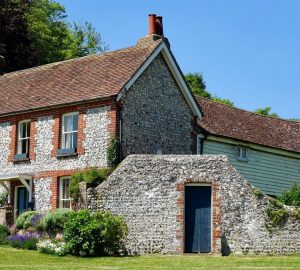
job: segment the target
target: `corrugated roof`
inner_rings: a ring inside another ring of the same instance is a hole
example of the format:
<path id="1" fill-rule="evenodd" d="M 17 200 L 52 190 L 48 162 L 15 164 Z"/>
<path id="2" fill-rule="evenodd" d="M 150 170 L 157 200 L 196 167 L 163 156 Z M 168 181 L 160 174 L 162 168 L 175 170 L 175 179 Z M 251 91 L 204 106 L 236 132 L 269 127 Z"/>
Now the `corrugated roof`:
<path id="1" fill-rule="evenodd" d="M 255 113 L 232 107 L 216 102 L 202 98 L 197 97 L 197 101 L 201 108 L 204 115 L 203 119 L 197 123 L 209 134 L 226 137 L 253 143 L 300 153 L 300 123 L 276 118 L 259 115 Z"/>

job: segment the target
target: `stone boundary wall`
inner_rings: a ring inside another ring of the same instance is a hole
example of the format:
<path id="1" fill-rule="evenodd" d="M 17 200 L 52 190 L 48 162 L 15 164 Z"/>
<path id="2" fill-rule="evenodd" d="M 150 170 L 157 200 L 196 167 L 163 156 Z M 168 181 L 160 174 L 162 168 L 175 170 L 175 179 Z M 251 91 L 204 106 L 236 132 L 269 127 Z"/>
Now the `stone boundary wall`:
<path id="1" fill-rule="evenodd" d="M 126 247 L 130 254 L 155 253 L 184 253 L 184 187 L 186 183 L 202 183 L 211 184 L 213 200 L 213 239 L 212 252 L 221 254 L 238 253 L 288 254 L 300 252 L 300 225 L 299 216 L 292 215 L 293 209 L 285 207 L 287 214 L 285 220 L 279 225 L 272 225 L 268 213 L 270 209 L 277 209 L 269 198 L 259 193 L 238 173 L 225 156 L 204 155 L 200 156 L 168 155 L 163 156 L 151 155 L 132 155 L 125 159 L 109 178 L 95 189 L 88 189 L 87 193 L 88 201 L 88 209 L 93 210 L 108 210 L 115 214 L 124 216 L 129 228 L 129 232 Z"/>

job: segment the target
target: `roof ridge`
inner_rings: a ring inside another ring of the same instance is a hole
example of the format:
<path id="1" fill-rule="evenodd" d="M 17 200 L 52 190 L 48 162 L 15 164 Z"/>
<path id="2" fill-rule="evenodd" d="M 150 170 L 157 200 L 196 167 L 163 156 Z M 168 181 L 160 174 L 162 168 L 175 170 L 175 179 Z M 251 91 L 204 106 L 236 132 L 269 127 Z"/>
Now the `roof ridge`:
<path id="1" fill-rule="evenodd" d="M 94 54 L 78 57 L 73 58 L 55 62 L 45 64 L 33 67 L 15 71 L 3 74 L 0 78 L 8 78 L 16 75 L 23 74 L 27 74 L 33 71 L 46 69 L 54 66 L 66 64 L 66 63 L 79 61 L 84 59 L 88 59 L 90 58 L 106 56 L 116 52 L 128 50 L 134 48 L 140 48 L 149 46 L 150 44 L 145 43 L 145 44 L 139 46 L 135 45 L 111 51 L 103 52 L 99 54 Z M 160 43 L 162 42 L 157 42 L 157 47 Z"/>
<path id="2" fill-rule="evenodd" d="M 238 110 L 252 114 L 257 115 L 255 116 L 263 117 L 271 119 L 275 119 L 275 120 L 288 122 L 293 123 L 300 124 L 300 122 L 290 120 L 278 117 L 275 117 L 264 115 L 259 114 L 248 110 L 233 106 L 231 106 L 227 104 L 204 97 L 200 96 L 196 96 L 196 99 L 200 99 L 205 100 L 211 102 L 220 104 L 221 106 L 225 106 L 229 108 Z"/>

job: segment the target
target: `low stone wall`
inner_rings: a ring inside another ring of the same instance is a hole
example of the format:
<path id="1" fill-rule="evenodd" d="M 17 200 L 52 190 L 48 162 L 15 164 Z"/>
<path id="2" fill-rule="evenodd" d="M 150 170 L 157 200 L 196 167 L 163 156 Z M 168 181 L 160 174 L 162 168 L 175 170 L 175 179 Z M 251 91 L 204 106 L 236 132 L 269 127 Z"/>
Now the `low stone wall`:
<path id="1" fill-rule="evenodd" d="M 87 195 L 88 199 L 88 208 L 92 210 L 108 210 L 115 214 L 124 216 L 129 228 L 129 233 L 127 241 L 127 249 L 129 253 L 179 253 L 184 252 L 184 188 L 187 183 L 206 183 L 212 186 L 213 205 L 212 230 L 213 239 L 212 244 L 212 252 L 226 254 L 232 253 L 273 253 L 284 254 L 300 252 L 300 222 L 295 210 L 279 206 L 255 190 L 234 168 L 225 156 L 168 156 L 134 155 L 128 157 L 109 178 L 95 189 L 88 189 Z M 284 214 L 284 218 L 277 224 L 270 219 L 270 215 L 279 209 Z"/>

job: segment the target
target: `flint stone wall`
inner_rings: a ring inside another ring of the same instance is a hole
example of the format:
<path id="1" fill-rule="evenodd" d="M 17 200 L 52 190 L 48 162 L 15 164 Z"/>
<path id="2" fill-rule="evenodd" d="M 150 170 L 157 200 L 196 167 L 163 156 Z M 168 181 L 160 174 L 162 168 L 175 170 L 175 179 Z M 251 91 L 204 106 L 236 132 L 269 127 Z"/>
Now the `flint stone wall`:
<path id="1" fill-rule="evenodd" d="M 165 154 L 192 154 L 193 145 L 192 135 L 193 127 L 192 122 L 193 116 L 192 112 L 176 82 L 168 68 L 162 56 L 158 55 L 156 58 L 132 86 L 123 99 L 122 136 L 122 152 L 125 157 L 131 154 L 156 154 L 158 150 Z"/>
<path id="2" fill-rule="evenodd" d="M 268 198 L 264 196 L 258 197 L 254 192 L 253 188 L 234 168 L 225 156 L 156 156 L 132 155 L 125 159 L 109 178 L 95 189 L 88 189 L 88 207 L 92 210 L 108 210 L 115 214 L 124 216 L 129 228 L 129 233 L 126 246 L 129 253 L 176 253 L 182 244 L 177 235 L 183 235 L 182 227 L 177 218 L 181 210 L 177 203 L 181 195 L 177 188 L 181 184 L 188 182 L 203 183 L 214 181 L 219 187 L 218 194 L 221 203 L 220 207 L 222 239 L 220 251 L 224 254 L 232 253 L 273 253 L 284 254 L 300 252 L 300 222 L 295 218 L 290 218 L 280 227 L 276 228 L 270 233 L 266 228 L 266 222 L 268 221 L 267 210 L 270 205 Z"/>
<path id="3" fill-rule="evenodd" d="M 36 142 L 35 152 L 36 158 L 27 162 L 14 163 L 9 161 L 10 148 L 10 136 L 12 125 L 8 122 L 0 123 L 0 175 L 29 174 L 35 175 L 45 171 L 48 172 L 59 170 L 69 170 L 84 169 L 90 167 L 106 167 L 106 149 L 109 139 L 109 128 L 110 121 L 108 116 L 108 112 L 111 108 L 109 106 L 95 108 L 89 109 L 84 116 L 85 125 L 84 132 L 85 138 L 84 142 L 85 154 L 74 157 L 62 158 L 52 157 L 51 154 L 53 147 L 53 139 L 54 135 L 53 128 L 55 123 L 52 115 L 38 117 L 36 124 L 36 133 L 34 139 Z M 50 208 L 50 198 L 51 194 L 50 189 L 51 178 L 34 178 L 36 209 L 44 211 Z M 0 191 L 1 194 L 1 186 Z"/>

